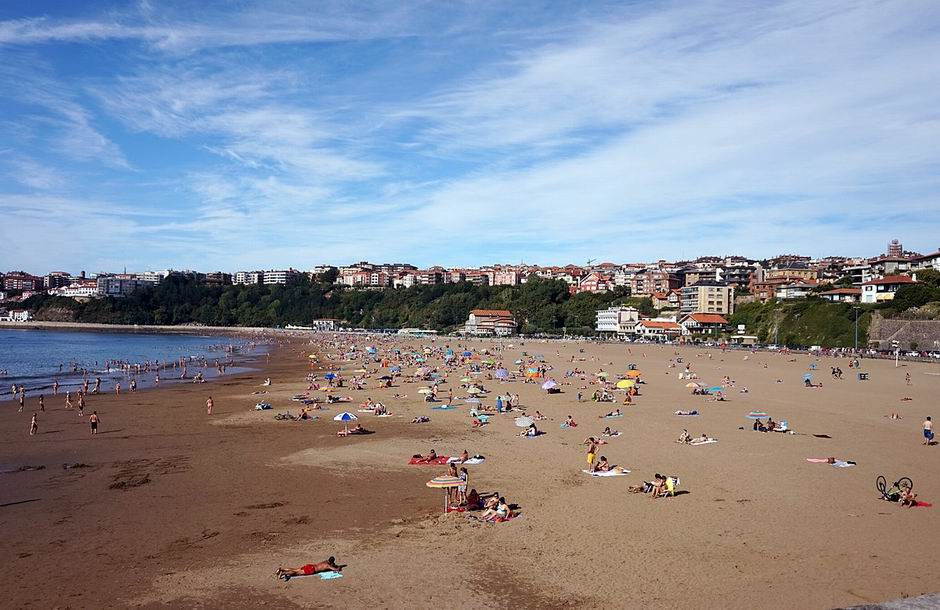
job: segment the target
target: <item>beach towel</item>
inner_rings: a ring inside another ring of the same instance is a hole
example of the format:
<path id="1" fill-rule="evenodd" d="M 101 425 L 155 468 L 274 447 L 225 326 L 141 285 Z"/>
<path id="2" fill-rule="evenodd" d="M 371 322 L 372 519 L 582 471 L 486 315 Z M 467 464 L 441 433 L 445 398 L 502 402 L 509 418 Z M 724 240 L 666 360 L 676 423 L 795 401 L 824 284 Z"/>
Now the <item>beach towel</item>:
<path id="1" fill-rule="evenodd" d="M 832 465 L 832 466 L 840 468 L 844 468 L 854 466 L 855 462 L 850 461 L 836 460 Z"/>
<path id="2" fill-rule="evenodd" d="M 716 439 L 709 439 L 705 441 L 691 442 L 687 444 L 694 446 L 717 443 L 719 441 Z M 694 438 L 693 441 L 695 440 Z"/>
<path id="3" fill-rule="evenodd" d="M 699 414 L 697 411 L 685 412 L 676 411 L 674 415 L 681 416 L 687 416 L 685 417 L 694 416 L 698 416 Z"/>
<path id="4" fill-rule="evenodd" d="M 562 423 L 561 425 L 560 423 L 560 428 L 565 429 L 570 428 L 577 427 L 576 425 L 572 426 L 571 426 L 566 423 Z"/>
<path id="5" fill-rule="evenodd" d="M 357 412 L 362 413 L 374 413 L 374 409 L 358 409 Z"/>
<path id="6" fill-rule="evenodd" d="M 394 415 L 391 413 L 387 413 L 383 414 L 377 415 L 377 417 L 391 417 Z"/>
<path id="7" fill-rule="evenodd" d="M 610 419 L 623 417 L 623 415 L 622 413 L 618 415 L 605 415 L 604 418 L 606 419 Z"/>
<path id="8" fill-rule="evenodd" d="M 318 574 L 321 580 L 329 580 L 341 578 L 344 576 L 341 572 L 323 572 Z"/>
<path id="9" fill-rule="evenodd" d="M 457 409 L 457 407 L 453 405 L 450 406 L 446 405 L 440 405 L 442 406 L 431 407 L 431 410 L 453 410 Z"/>
<path id="10" fill-rule="evenodd" d="M 472 457 L 462 463 L 468 465 L 476 465 L 481 464 L 485 461 L 485 457 Z M 459 462 L 460 458 L 455 456 L 448 459 L 447 463 L 456 463 L 460 466 Z"/>
<path id="11" fill-rule="evenodd" d="M 628 470 L 618 471 L 610 470 L 612 471 L 596 472 L 592 472 L 588 470 L 582 470 L 582 472 L 590 475 L 594 477 L 604 477 L 625 476 L 631 472 Z"/>
<path id="12" fill-rule="evenodd" d="M 916 507 L 932 507 L 933 505 L 932 503 L 920 501 L 916 501 L 914 505 Z"/>
<path id="13" fill-rule="evenodd" d="M 612 433 L 608 435 L 604 435 L 604 436 L 611 437 L 618 437 L 622 435 L 623 434 L 619 431 L 615 431 L 617 432 L 612 432 Z"/>
<path id="14" fill-rule="evenodd" d="M 409 465 L 446 465 L 451 457 L 447 456 L 438 456 L 436 459 L 429 462 L 421 461 L 420 458 L 416 458 L 412 457 L 409 461 Z"/>

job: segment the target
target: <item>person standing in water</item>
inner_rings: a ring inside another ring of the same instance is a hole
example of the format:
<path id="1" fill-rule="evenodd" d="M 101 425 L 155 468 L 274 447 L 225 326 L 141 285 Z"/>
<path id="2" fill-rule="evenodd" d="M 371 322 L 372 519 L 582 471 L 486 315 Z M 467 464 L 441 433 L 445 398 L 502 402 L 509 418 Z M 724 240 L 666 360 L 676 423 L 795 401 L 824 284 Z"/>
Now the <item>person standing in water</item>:
<path id="1" fill-rule="evenodd" d="M 211 396 L 209 396 L 206 402 L 207 411 L 207 415 L 211 415 L 214 404 L 213 400 Z"/>

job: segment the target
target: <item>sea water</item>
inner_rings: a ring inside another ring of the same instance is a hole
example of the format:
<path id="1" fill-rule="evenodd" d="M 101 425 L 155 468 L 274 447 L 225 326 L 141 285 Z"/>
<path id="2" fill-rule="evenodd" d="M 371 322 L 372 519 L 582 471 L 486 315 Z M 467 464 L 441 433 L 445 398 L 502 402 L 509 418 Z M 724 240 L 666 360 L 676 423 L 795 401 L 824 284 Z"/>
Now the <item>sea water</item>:
<path id="1" fill-rule="evenodd" d="M 245 338 L 191 334 L 80 331 L 76 330 L 0 329 L 0 400 L 12 398 L 9 390 L 12 385 L 25 385 L 30 395 L 41 393 L 51 394 L 52 381 L 59 380 L 60 393 L 79 387 L 87 377 L 92 387 L 96 377 L 102 378 L 102 391 L 108 391 L 118 382 L 127 391 L 130 379 L 136 378 L 139 387 L 152 385 L 157 373 L 153 370 L 136 375 L 136 366 L 130 372 L 122 371 L 119 364 L 108 366 L 109 362 L 125 362 L 134 365 L 148 363 L 172 364 L 181 360 L 187 362 L 188 382 L 197 371 L 208 378 L 217 375 L 216 363 L 234 365 L 236 355 L 243 359 L 259 351 L 258 347 Z M 160 382 L 180 379 L 181 367 L 160 370 Z M 209 366 L 201 367 L 204 360 Z M 236 372 L 237 367 L 226 372 Z"/>

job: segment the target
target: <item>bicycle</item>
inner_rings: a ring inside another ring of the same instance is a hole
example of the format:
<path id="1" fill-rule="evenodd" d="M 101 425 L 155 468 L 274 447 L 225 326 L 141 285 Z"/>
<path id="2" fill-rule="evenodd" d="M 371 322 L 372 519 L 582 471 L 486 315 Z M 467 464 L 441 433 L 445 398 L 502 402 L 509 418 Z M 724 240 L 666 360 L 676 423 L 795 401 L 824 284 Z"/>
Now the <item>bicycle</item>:
<path id="1" fill-rule="evenodd" d="M 899 502 L 902 492 L 910 492 L 913 486 L 912 480 L 907 477 L 902 477 L 895 482 L 888 489 L 886 477 L 882 476 L 878 476 L 876 480 L 876 489 L 881 493 L 882 499 L 891 502 Z"/>

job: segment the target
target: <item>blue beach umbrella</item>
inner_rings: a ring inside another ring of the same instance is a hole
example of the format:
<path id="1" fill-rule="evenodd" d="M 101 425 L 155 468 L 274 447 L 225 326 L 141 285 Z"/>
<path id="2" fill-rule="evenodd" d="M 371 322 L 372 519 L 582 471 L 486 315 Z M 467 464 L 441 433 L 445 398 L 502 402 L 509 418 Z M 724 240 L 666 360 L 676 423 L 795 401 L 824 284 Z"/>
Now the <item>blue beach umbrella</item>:
<path id="1" fill-rule="evenodd" d="M 344 422 L 344 430 L 348 433 L 348 422 L 359 419 L 357 416 L 347 411 L 345 411 L 332 418 L 336 421 L 340 421 Z"/>
<path id="2" fill-rule="evenodd" d="M 391 373 L 392 372 L 401 372 L 401 367 L 399 366 L 394 366 L 390 368 Z"/>
<path id="3" fill-rule="evenodd" d="M 472 355 L 473 354 L 469 351 L 464 351 L 463 354 L 464 357 L 471 357 Z"/>
<path id="4" fill-rule="evenodd" d="M 508 370 L 504 368 L 501 368 L 497 370 L 495 374 L 496 378 L 501 379 L 508 379 L 510 375 Z"/>
<path id="5" fill-rule="evenodd" d="M 331 372 L 324 375 L 324 379 L 331 380 L 336 378 L 336 374 Z"/>

